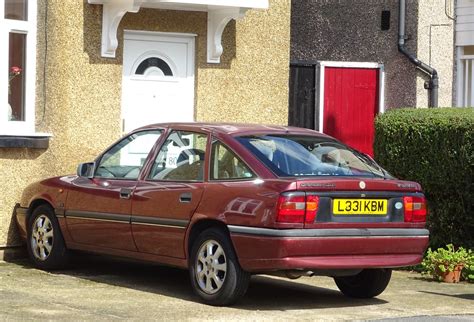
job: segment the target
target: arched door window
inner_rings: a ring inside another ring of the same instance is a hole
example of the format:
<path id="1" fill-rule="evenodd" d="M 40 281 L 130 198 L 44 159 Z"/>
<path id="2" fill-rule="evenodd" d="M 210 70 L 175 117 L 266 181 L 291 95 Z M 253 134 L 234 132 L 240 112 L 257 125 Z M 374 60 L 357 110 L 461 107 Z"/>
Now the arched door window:
<path id="1" fill-rule="evenodd" d="M 172 70 L 168 64 L 162 59 L 157 57 L 150 57 L 143 60 L 138 66 L 135 71 L 135 75 L 156 76 L 173 76 Z"/>

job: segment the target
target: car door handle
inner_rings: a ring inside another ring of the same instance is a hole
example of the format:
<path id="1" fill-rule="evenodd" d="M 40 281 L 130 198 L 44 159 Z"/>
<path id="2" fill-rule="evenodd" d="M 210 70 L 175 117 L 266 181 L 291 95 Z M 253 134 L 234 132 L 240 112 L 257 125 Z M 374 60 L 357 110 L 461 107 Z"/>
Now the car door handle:
<path id="1" fill-rule="evenodd" d="M 192 193 L 188 192 L 186 193 L 182 193 L 179 198 L 179 201 L 182 203 L 187 203 L 191 202 L 192 197 Z"/>
<path id="2" fill-rule="evenodd" d="M 130 199 L 130 198 L 132 194 L 132 189 L 128 188 L 121 188 L 120 193 L 120 198 L 123 199 Z"/>

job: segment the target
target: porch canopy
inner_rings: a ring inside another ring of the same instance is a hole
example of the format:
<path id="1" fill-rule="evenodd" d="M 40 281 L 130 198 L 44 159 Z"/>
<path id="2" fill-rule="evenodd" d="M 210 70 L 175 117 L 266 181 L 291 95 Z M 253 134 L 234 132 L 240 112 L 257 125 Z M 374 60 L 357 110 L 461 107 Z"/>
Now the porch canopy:
<path id="1" fill-rule="evenodd" d="M 117 35 L 117 29 L 122 18 L 127 12 L 137 13 L 142 8 L 150 8 L 174 10 L 197 11 L 204 11 L 208 13 L 207 28 L 207 59 L 208 63 L 220 63 L 220 56 L 222 55 L 223 49 L 221 42 L 222 33 L 227 23 L 233 19 L 238 19 L 243 18 L 247 10 L 252 9 L 268 9 L 268 0 L 88 0 L 88 4 L 99 4 L 103 5 L 102 25 L 102 34 L 101 53 L 102 57 L 114 58 L 118 44 Z"/>

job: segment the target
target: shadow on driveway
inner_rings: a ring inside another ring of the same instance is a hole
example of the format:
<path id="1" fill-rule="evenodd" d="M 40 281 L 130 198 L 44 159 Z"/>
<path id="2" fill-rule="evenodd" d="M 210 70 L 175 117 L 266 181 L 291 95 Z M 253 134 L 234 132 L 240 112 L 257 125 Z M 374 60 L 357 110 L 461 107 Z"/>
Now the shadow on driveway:
<path id="1" fill-rule="evenodd" d="M 418 291 L 421 293 L 431 294 L 436 295 L 452 297 L 457 298 L 469 300 L 474 300 L 474 293 L 466 294 L 448 294 L 436 292 L 426 291 Z"/>
<path id="2" fill-rule="evenodd" d="M 254 276 L 249 287 L 247 294 L 237 306 L 242 309 L 255 310 L 282 310 L 305 309 L 354 307 L 383 304 L 388 302 L 377 298 L 369 299 L 355 299 L 344 296 L 341 292 L 330 289 L 318 287 L 301 283 L 297 281 L 282 280 L 264 276 Z"/>
<path id="3" fill-rule="evenodd" d="M 54 275 L 69 276 L 95 282 L 156 294 L 193 302 L 199 302 L 199 298 L 192 292 L 188 271 L 169 267 L 126 261 L 119 259 L 89 254 L 75 253 L 72 259 L 68 269 L 50 272 Z M 362 300 L 349 298 L 337 291 L 292 281 L 273 278 L 261 275 L 253 276 L 247 293 L 243 299 L 236 304 L 235 308 L 247 310 L 283 310 L 354 307 L 385 304 L 386 301 L 379 299 L 366 299 Z M 23 260 L 12 262 L 26 269 L 34 268 L 28 260 Z"/>

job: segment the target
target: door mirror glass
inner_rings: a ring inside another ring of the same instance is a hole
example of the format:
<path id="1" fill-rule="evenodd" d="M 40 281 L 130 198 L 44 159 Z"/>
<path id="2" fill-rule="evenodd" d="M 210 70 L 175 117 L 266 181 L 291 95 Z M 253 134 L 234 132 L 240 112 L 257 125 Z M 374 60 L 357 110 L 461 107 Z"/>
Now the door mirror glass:
<path id="1" fill-rule="evenodd" d="M 94 171 L 95 167 L 95 163 L 93 162 L 90 162 L 86 163 L 82 163 L 78 165 L 77 170 L 77 175 L 81 177 L 92 178 L 93 178 Z"/>

